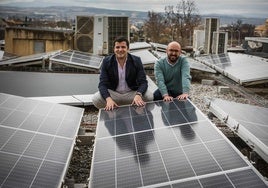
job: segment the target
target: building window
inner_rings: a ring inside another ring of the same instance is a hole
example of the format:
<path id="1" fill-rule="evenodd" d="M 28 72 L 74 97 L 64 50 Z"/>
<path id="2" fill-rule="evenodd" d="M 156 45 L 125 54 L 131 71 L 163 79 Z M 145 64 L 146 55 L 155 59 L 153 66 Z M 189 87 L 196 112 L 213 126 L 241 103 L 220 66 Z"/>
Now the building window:
<path id="1" fill-rule="evenodd" d="M 37 53 L 41 53 L 45 52 L 45 45 L 44 41 L 34 41 L 34 53 L 36 54 Z"/>

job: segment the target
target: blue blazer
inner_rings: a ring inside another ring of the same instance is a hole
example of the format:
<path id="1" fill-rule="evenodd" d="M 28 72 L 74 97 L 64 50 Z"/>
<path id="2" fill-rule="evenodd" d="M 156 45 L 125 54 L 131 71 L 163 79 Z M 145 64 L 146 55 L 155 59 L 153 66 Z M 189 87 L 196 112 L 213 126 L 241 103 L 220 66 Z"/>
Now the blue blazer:
<path id="1" fill-rule="evenodd" d="M 118 71 L 118 64 L 116 59 L 115 54 L 114 54 L 104 58 L 101 68 L 99 84 L 98 86 L 100 93 L 105 100 L 108 97 L 110 97 L 110 92 L 109 94 L 108 89 L 114 90 L 115 91 L 118 85 L 119 80 Z M 148 87 L 148 83 L 146 77 L 146 76 L 143 65 L 141 61 L 140 57 L 129 54 L 128 55 L 126 65 L 126 80 L 128 87 L 132 90 L 139 92 L 143 94 L 145 93 Z"/>

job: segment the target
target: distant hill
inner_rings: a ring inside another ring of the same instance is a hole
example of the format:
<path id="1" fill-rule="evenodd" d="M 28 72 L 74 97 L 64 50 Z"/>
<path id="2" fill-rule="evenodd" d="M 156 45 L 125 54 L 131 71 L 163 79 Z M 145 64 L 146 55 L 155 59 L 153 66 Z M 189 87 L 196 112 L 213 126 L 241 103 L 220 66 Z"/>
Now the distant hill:
<path id="1" fill-rule="evenodd" d="M 36 5 L 31 3 L 31 7 L 25 7 L 25 3 L 16 3 L 16 6 L 0 6 L 0 17 L 5 18 L 11 18 L 15 16 L 23 19 L 27 16 L 29 18 L 49 18 L 59 20 L 67 20 L 72 19 L 74 20 L 77 15 L 89 15 L 102 14 L 115 15 L 128 16 L 131 22 L 142 22 L 147 19 L 147 12 L 138 11 L 120 10 L 105 9 L 89 7 L 65 6 L 61 6 L 39 7 L 33 7 Z M 215 14 L 211 15 L 200 15 L 203 17 L 216 17 L 220 18 L 220 24 L 223 25 L 235 23 L 238 19 L 242 19 L 242 23 L 246 23 L 254 25 L 260 25 L 265 23 L 266 18 L 247 18 L 242 16 L 236 15 L 224 15 Z"/>
<path id="2" fill-rule="evenodd" d="M 244 23 L 255 25 L 260 25 L 264 24 L 267 18 L 249 18 L 244 16 L 236 15 L 228 15 L 214 14 L 210 14 L 208 15 L 202 15 L 203 18 L 208 17 L 216 17 L 220 18 L 220 23 L 221 25 L 225 25 L 229 24 L 236 23 L 238 19 L 242 20 L 242 24 L 246 24 Z"/>

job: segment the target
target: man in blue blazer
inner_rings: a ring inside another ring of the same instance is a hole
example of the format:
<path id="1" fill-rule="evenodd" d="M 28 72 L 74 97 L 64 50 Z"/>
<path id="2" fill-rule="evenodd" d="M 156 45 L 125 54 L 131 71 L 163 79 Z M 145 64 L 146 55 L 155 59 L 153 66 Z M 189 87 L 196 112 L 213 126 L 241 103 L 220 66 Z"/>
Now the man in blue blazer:
<path id="1" fill-rule="evenodd" d="M 146 101 L 153 101 L 153 94 L 147 92 L 148 83 L 144 69 L 140 57 L 135 56 L 128 53 L 129 49 L 129 41 L 123 37 L 118 37 L 114 42 L 114 54 L 106 57 L 103 61 L 100 74 L 100 78 L 98 87 L 100 92 L 95 93 L 92 99 L 94 104 L 98 109 L 103 108 L 106 110 L 112 110 L 120 105 L 132 104 L 138 106 L 144 106 Z"/>

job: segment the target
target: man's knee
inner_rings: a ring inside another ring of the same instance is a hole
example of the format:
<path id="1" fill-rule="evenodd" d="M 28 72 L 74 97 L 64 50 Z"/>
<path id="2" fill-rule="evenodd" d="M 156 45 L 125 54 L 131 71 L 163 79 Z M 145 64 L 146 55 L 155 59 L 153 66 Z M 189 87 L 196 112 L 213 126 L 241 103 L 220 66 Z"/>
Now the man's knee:
<path id="1" fill-rule="evenodd" d="M 92 102 L 95 107 L 99 109 L 102 108 L 104 108 L 106 104 L 105 100 L 103 98 L 100 94 L 101 93 L 97 92 L 93 95 L 92 100 Z"/>

